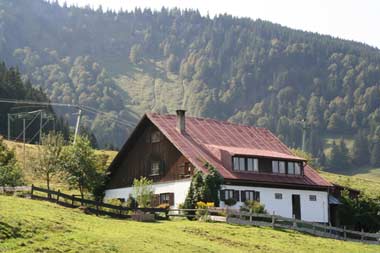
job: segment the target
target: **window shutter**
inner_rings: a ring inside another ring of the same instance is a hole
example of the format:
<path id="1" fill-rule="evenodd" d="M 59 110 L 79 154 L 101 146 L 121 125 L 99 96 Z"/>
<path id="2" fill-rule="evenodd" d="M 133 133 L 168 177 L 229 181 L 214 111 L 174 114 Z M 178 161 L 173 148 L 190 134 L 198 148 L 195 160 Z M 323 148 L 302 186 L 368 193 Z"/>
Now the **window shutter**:
<path id="1" fill-rule="evenodd" d="M 225 190 L 220 190 L 220 199 L 221 201 L 225 201 Z"/>
<path id="2" fill-rule="evenodd" d="M 239 195 L 240 195 L 238 190 L 234 190 L 234 198 L 237 202 L 238 201 L 240 200 Z"/>
<path id="3" fill-rule="evenodd" d="M 164 175 L 165 169 L 165 163 L 162 159 L 160 162 L 160 175 Z"/>
<path id="4" fill-rule="evenodd" d="M 246 191 L 241 191 L 241 202 L 245 202 L 246 200 Z"/>
<path id="5" fill-rule="evenodd" d="M 151 202 L 151 206 L 154 207 L 158 206 L 160 203 L 160 195 L 158 194 L 154 194 L 152 199 Z"/>
<path id="6" fill-rule="evenodd" d="M 256 201 L 260 202 L 260 192 L 256 191 L 255 194 L 255 199 Z"/>
<path id="7" fill-rule="evenodd" d="M 170 206 L 174 206 L 174 193 L 169 193 L 169 204 Z"/>

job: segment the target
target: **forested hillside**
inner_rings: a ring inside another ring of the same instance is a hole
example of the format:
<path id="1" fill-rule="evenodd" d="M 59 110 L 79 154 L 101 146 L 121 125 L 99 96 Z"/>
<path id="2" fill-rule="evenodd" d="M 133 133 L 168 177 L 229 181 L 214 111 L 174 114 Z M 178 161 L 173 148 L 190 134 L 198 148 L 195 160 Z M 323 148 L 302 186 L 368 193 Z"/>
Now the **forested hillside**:
<path id="1" fill-rule="evenodd" d="M 18 65 L 25 78 L 30 79 L 33 84 L 42 87 L 52 102 L 78 103 L 98 108 L 134 123 L 144 111 L 172 112 L 179 107 L 187 109 L 189 115 L 210 117 L 269 128 L 290 146 L 300 147 L 302 140 L 302 119 L 306 119 L 307 137 L 306 148 L 329 167 L 380 165 L 380 96 L 380 50 L 358 43 L 290 29 L 268 22 L 222 15 L 215 17 L 202 17 L 197 11 L 163 10 L 158 12 L 137 9 L 132 12 L 116 12 L 78 8 L 46 3 L 41 0 L 2 0 L 0 4 L 0 53 L 10 65 Z M 101 145 L 123 143 L 129 131 L 110 123 L 103 117 L 98 116 L 91 125 Z M 346 142 L 329 143 L 328 158 L 325 157 L 325 136 L 336 139 L 342 137 L 354 139 L 354 144 L 348 150 Z M 338 161 L 348 161 L 345 165 Z"/>

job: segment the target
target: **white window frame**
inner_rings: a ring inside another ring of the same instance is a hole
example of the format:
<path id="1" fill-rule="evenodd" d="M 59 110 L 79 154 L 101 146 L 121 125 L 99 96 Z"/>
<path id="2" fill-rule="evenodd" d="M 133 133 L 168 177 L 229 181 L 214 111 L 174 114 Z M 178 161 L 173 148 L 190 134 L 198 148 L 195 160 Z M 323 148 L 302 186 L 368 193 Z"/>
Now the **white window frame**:
<path id="1" fill-rule="evenodd" d="M 251 157 L 247 158 L 247 171 L 256 172 L 258 172 L 258 159 L 256 158 L 249 158 Z"/>

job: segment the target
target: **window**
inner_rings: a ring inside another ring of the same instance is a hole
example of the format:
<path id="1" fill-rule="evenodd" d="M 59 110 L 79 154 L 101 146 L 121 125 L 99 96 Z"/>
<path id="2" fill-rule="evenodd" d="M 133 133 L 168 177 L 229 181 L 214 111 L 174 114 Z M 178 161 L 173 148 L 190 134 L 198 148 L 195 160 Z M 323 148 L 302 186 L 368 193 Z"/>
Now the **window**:
<path id="1" fill-rule="evenodd" d="M 301 166 L 299 162 L 288 162 L 288 174 L 292 174 L 299 175 L 301 174 Z"/>
<path id="2" fill-rule="evenodd" d="M 254 201 L 260 201 L 260 192 L 256 191 L 248 190 L 246 191 L 241 191 L 241 201 L 243 202 L 247 200 Z"/>
<path id="3" fill-rule="evenodd" d="M 160 142 L 161 138 L 161 135 L 159 131 L 154 131 L 153 133 L 152 131 L 151 138 L 151 143 L 156 143 Z"/>
<path id="4" fill-rule="evenodd" d="M 246 158 L 242 157 L 233 157 L 233 170 L 240 171 L 246 171 Z"/>
<path id="5" fill-rule="evenodd" d="M 295 162 L 295 174 L 297 175 L 301 175 L 301 164 L 297 162 L 296 164 Z"/>
<path id="6" fill-rule="evenodd" d="M 275 193 L 275 199 L 281 200 L 282 198 L 282 193 Z"/>
<path id="7" fill-rule="evenodd" d="M 151 163 L 151 174 L 149 175 L 154 176 L 156 176 L 160 174 L 159 171 L 160 173 L 160 163 L 159 161 L 155 161 Z"/>
<path id="8" fill-rule="evenodd" d="M 168 193 L 163 193 L 161 194 L 160 195 L 160 204 L 169 204 L 170 200 L 170 194 Z"/>
<path id="9" fill-rule="evenodd" d="M 294 174 L 295 172 L 295 163 L 293 162 L 288 162 L 288 174 Z"/>
<path id="10" fill-rule="evenodd" d="M 250 171 L 258 172 L 258 159 L 254 158 L 247 158 L 247 170 Z"/>
<path id="11" fill-rule="evenodd" d="M 317 196 L 315 195 L 309 195 L 309 200 L 312 201 L 317 201 Z"/>
<path id="12" fill-rule="evenodd" d="M 233 199 L 234 197 L 234 190 L 225 190 L 225 199 Z"/>
<path id="13" fill-rule="evenodd" d="M 285 166 L 285 162 L 283 161 L 272 161 L 272 172 L 275 173 L 285 174 L 286 173 Z"/>

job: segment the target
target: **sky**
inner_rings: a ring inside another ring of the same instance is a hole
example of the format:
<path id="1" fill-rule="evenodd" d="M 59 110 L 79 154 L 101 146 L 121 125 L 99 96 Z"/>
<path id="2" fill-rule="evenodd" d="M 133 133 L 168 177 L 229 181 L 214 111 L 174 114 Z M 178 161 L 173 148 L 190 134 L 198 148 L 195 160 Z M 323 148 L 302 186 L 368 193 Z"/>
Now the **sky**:
<path id="1" fill-rule="evenodd" d="M 209 14 L 212 18 L 214 15 L 227 13 L 239 17 L 249 17 L 253 19 L 258 19 L 258 18 L 280 24 L 291 28 L 331 35 L 335 37 L 362 42 L 378 48 L 380 48 L 380 0 L 58 0 L 59 2 L 81 6 L 89 5 L 95 8 L 102 4 L 103 10 L 109 9 L 120 10 L 118 9 L 132 10 L 136 7 L 144 8 L 148 7 L 152 9 L 160 10 L 162 6 L 169 7 L 177 7 L 183 9 L 198 9 L 203 16 Z"/>

